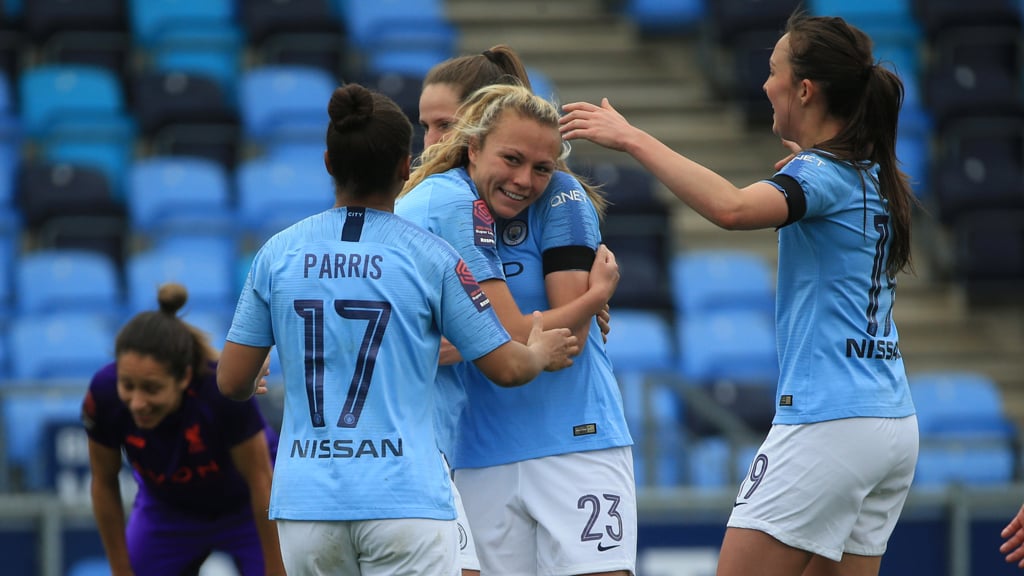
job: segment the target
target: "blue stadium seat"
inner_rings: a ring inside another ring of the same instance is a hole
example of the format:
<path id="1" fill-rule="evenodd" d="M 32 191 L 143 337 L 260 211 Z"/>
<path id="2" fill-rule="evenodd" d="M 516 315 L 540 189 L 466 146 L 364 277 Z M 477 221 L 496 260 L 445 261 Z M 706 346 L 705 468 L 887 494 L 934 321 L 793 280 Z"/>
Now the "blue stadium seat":
<path id="1" fill-rule="evenodd" d="M 212 160 L 195 157 L 154 156 L 135 162 L 130 169 L 127 200 L 131 225 L 136 233 L 156 239 L 169 234 L 217 234 L 230 232 L 235 229 L 229 177 L 225 168 Z"/>
<path id="2" fill-rule="evenodd" d="M 809 0 L 805 7 L 814 15 L 839 16 L 864 31 L 874 39 L 911 38 L 920 38 L 922 33 L 921 28 L 914 15 L 911 0 L 861 0 L 857 2 L 850 2 L 846 0 Z"/>
<path id="3" fill-rule="evenodd" d="M 1011 440 L 1015 434 L 1015 427 L 1006 415 L 1000 390 L 993 380 L 980 373 L 956 371 L 915 372 L 909 375 L 911 394 L 916 408 L 921 439 L 932 439 L 936 438 L 961 440 L 970 438 L 981 439 Z"/>
<path id="4" fill-rule="evenodd" d="M 623 11 L 635 23 L 642 34 L 683 34 L 691 32 L 699 25 L 706 15 L 706 8 L 704 0 L 626 0 Z"/>
<path id="5" fill-rule="evenodd" d="M 275 159 L 257 158 L 244 162 L 236 172 L 236 185 L 239 221 L 253 241 L 258 245 L 277 232 L 304 218 L 331 208 L 334 203 L 333 181 L 324 166 L 321 157 L 300 159 Z"/>
<path id="6" fill-rule="evenodd" d="M 956 484 L 970 486 L 999 486 L 1008 484 L 1014 480 L 1015 460 L 1013 449 L 1008 445 L 977 446 L 973 443 L 932 445 L 923 443 L 920 449 L 913 486 L 917 488 L 943 488 Z"/>
<path id="7" fill-rule="evenodd" d="M 222 350 L 224 345 L 231 322 L 230 309 L 225 312 L 210 310 L 199 310 L 190 312 L 182 316 L 182 320 L 194 326 L 206 334 L 209 339 L 210 344 L 217 350 Z"/>
<path id="8" fill-rule="evenodd" d="M 611 329 L 607 337 L 606 350 L 615 370 L 622 373 L 671 371 L 674 367 L 675 346 L 671 326 L 664 316 L 649 310 L 619 308 L 611 310 Z"/>
<path id="9" fill-rule="evenodd" d="M 445 16 L 443 2 L 439 0 L 379 0 L 372 2 L 342 2 L 341 19 L 345 26 L 350 49 L 361 61 L 361 75 L 396 73 L 423 76 L 435 64 L 456 55 L 459 35 L 457 30 Z"/>
<path id="10" fill-rule="evenodd" d="M 82 402 L 91 372 L 76 388 L 59 390 L 43 387 L 10 391 L 0 398 L 0 418 L 2 422 L 8 469 L 22 480 L 18 488 L 31 491 L 44 489 L 44 459 L 39 457 L 43 452 L 44 430 L 50 422 L 79 420 Z M 95 364 L 93 370 L 100 368 L 104 364 Z"/>
<path id="11" fill-rule="evenodd" d="M 236 22 L 235 2 L 231 0 L 178 0 L 174 1 L 130 0 L 130 27 L 138 49 L 150 57 L 152 69 L 160 71 L 178 71 L 207 74 L 218 79 L 226 93 L 234 95 L 239 71 L 242 67 L 243 39 L 240 27 Z"/>
<path id="12" fill-rule="evenodd" d="M 770 383 L 774 385 L 778 377 L 778 360 L 773 319 L 769 313 L 749 310 L 735 310 L 691 314 L 678 319 L 677 328 L 681 376 L 694 386 L 722 380 L 737 382 Z"/>
<path id="13" fill-rule="evenodd" d="M 26 384 L 45 380 L 87 383 L 96 369 L 113 360 L 113 344 L 116 331 L 110 318 L 104 315 L 86 312 L 64 312 L 56 313 L 22 314 L 12 320 L 9 334 L 10 374 L 15 383 Z"/>
<path id="14" fill-rule="evenodd" d="M 316 141 L 323 143 L 329 120 L 327 106 L 334 91 L 339 85 L 338 81 L 322 69 L 300 66 L 262 66 L 248 69 L 241 78 L 240 97 L 240 111 L 244 136 L 255 144 L 276 144 L 283 140 Z"/>
<path id="15" fill-rule="evenodd" d="M 17 292 L 17 311 L 19 315 L 73 312 L 88 312 L 94 314 L 101 314 L 113 319 L 123 313 L 123 302 L 120 275 L 114 262 L 107 256 L 98 252 L 67 249 L 47 249 L 23 253 L 15 264 L 15 284 Z"/>
<path id="16" fill-rule="evenodd" d="M 135 123 L 125 106 L 123 89 L 117 76 L 107 69 L 78 65 L 45 64 L 28 69 L 19 78 L 18 84 L 21 106 L 20 119 L 26 135 L 40 148 L 41 155 L 46 161 L 90 164 L 102 167 L 113 187 L 115 196 L 119 196 L 122 189 L 122 177 L 133 154 Z"/>
<path id="17" fill-rule="evenodd" d="M 29 136 L 42 137 L 71 128 L 79 123 L 107 119 L 114 123 L 124 123 L 129 120 L 125 108 L 123 89 L 118 78 L 108 70 L 96 67 L 73 65 L 48 64 L 30 68 L 19 75 L 18 84 L 22 124 Z"/>
<path id="18" fill-rule="evenodd" d="M 774 310 L 774 272 L 766 260 L 755 252 L 727 249 L 693 249 L 675 254 L 671 264 L 671 278 L 673 299 L 677 313 L 684 316 L 722 310 L 747 310 L 771 314 Z"/>
<path id="19" fill-rule="evenodd" d="M 234 288 L 234 260 L 214 250 L 203 249 L 201 244 L 192 245 L 198 249 L 185 250 L 186 244 L 176 244 L 173 249 L 154 248 L 133 254 L 127 262 L 126 274 L 129 309 L 131 313 L 155 309 L 157 305 L 157 293 L 159 286 L 167 282 L 176 282 L 185 286 L 189 294 L 183 313 L 196 313 L 209 311 L 220 312 L 233 309 L 238 295 Z"/>

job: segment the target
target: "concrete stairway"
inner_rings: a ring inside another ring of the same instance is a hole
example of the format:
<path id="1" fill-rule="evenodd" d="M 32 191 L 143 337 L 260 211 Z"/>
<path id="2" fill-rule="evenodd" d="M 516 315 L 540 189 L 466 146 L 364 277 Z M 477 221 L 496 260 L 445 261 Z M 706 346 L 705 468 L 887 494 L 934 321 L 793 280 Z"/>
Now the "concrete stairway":
<path id="1" fill-rule="evenodd" d="M 629 120 L 692 159 L 711 168 L 740 186 L 771 175 L 773 163 L 785 154 L 777 139 L 764 128 L 748 129 L 737 106 L 715 95 L 702 71 L 699 33 L 678 38 L 653 40 L 642 38 L 627 19 L 608 12 L 601 0 L 519 0 L 499 3 L 486 0 L 447 0 L 448 15 L 461 31 L 461 52 L 478 52 L 498 43 L 506 43 L 519 52 L 527 65 L 548 75 L 557 89 L 559 102 L 609 100 Z M 1024 430 L 1024 305 L 983 308 L 968 304 L 959 287 L 945 279 L 942 258 L 946 249 L 941 228 L 922 216 L 915 226 L 917 275 L 899 277 L 897 317 L 906 366 L 911 373 L 932 370 L 975 370 L 989 375 L 1002 385 L 1008 409 Z M 663 191 L 667 210 L 673 211 L 678 250 L 727 247 L 756 251 L 775 264 L 777 244 L 775 231 L 726 232 L 708 223 Z M 630 161 L 628 156 L 587 143 L 574 143 L 573 156 Z"/>

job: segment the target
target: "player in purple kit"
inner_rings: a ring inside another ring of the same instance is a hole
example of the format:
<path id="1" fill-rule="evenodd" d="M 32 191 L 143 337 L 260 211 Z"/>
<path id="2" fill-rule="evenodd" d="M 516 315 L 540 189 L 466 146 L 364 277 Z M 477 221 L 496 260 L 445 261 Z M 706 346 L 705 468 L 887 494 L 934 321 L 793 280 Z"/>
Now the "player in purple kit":
<path id="1" fill-rule="evenodd" d="M 138 574 L 175 576 L 194 575 L 212 551 L 229 553 L 242 576 L 284 575 L 276 528 L 267 518 L 272 472 L 272 452 L 276 450 L 277 435 L 265 422 L 254 399 L 241 404 L 220 395 L 215 378 L 217 354 L 202 333 L 176 316 L 187 299 L 187 291 L 179 284 L 166 284 L 158 290 L 159 310 L 138 313 L 120 330 L 115 343 L 115 361 L 96 372 L 83 403 L 82 419 L 89 437 L 93 511 L 113 576 Z M 132 467 L 139 490 L 126 526 L 118 475 L 122 467 L 122 449 Z"/>

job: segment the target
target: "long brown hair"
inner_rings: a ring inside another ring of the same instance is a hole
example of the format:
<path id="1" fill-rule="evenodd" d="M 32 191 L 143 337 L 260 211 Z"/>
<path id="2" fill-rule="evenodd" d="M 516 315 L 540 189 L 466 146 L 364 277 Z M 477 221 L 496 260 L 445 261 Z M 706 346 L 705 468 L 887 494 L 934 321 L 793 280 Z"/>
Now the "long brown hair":
<path id="1" fill-rule="evenodd" d="M 844 126 L 834 137 L 814 146 L 851 163 L 865 174 L 873 163 L 879 166 L 879 193 L 887 203 L 893 237 L 891 253 L 886 265 L 888 276 L 895 277 L 900 271 L 913 271 L 911 252 L 911 228 L 912 210 L 918 203 L 910 185 L 908 176 L 899 168 L 895 150 L 899 114 L 904 94 L 904 85 L 896 74 L 873 60 L 871 39 L 867 34 L 838 17 L 810 16 L 798 11 L 790 17 L 786 25 L 790 43 L 790 57 L 795 82 L 806 79 L 817 82 L 825 94 L 830 115 L 843 120 Z"/>

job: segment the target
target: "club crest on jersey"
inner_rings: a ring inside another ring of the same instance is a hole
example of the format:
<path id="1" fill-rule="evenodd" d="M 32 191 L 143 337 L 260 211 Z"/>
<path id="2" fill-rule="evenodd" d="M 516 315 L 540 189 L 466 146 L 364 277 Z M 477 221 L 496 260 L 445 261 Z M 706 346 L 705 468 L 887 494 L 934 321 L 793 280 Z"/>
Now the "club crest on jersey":
<path id="1" fill-rule="evenodd" d="M 493 217 L 484 201 L 479 199 L 473 202 L 473 214 L 474 244 L 478 246 L 487 246 L 494 247 L 496 243 L 494 228 L 494 221 Z"/>
<path id="2" fill-rule="evenodd" d="M 516 246 L 524 242 L 528 235 L 528 228 L 526 222 L 521 220 L 513 220 L 506 223 L 502 232 L 502 241 L 507 246 Z"/>
<path id="3" fill-rule="evenodd" d="M 476 281 L 469 268 L 461 258 L 456 266 L 456 272 L 462 286 L 476 307 L 478 311 L 482 312 L 491 307 L 489 300 Z"/>

